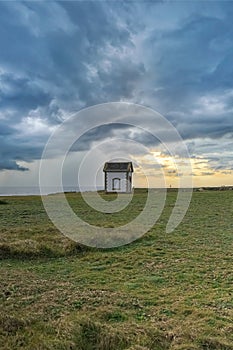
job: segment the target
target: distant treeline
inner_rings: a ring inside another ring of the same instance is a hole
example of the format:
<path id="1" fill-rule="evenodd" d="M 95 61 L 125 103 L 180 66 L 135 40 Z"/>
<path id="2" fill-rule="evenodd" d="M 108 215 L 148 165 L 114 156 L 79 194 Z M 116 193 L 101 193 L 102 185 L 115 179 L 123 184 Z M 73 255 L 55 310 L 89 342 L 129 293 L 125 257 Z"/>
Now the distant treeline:
<path id="1" fill-rule="evenodd" d="M 233 185 L 231 186 L 223 186 L 205 187 L 195 187 L 194 186 L 193 191 L 218 191 L 233 190 Z M 167 188 L 153 188 L 156 190 L 165 190 L 169 192 L 176 192 L 181 189 L 180 188 L 174 187 L 171 187 Z M 135 191 L 140 193 L 143 192 L 148 192 L 148 189 L 146 188 L 134 188 Z M 193 189 L 188 188 L 184 188 L 181 190 L 187 191 Z"/>
<path id="2" fill-rule="evenodd" d="M 218 186 L 214 187 L 204 187 L 194 188 L 194 191 L 203 191 L 205 190 L 212 191 L 210 190 L 214 191 L 218 191 L 233 190 L 233 186 L 221 186 L 217 187 Z"/>

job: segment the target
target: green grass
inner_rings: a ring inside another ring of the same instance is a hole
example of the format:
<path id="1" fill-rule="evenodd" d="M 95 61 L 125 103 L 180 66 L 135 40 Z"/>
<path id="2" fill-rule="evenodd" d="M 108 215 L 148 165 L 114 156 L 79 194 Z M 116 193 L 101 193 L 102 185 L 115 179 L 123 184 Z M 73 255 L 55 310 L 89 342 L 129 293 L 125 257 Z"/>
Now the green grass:
<path id="1" fill-rule="evenodd" d="M 151 350 L 168 349 L 233 350 L 233 274 L 232 270 L 233 256 L 233 191 L 205 191 L 194 193 L 190 207 L 183 221 L 172 234 L 165 234 L 165 228 L 176 198 L 176 192 L 168 193 L 165 209 L 156 225 L 142 238 L 126 246 L 105 250 L 89 248 L 76 243 L 61 235 L 48 218 L 39 197 L 34 196 L 22 197 L 2 197 L 0 201 L 0 258 L 1 278 L 0 349 L 6 349 L 107 350 Z M 131 204 L 124 210 L 115 214 L 100 213 L 90 208 L 82 199 L 81 194 L 67 194 L 68 200 L 75 212 L 89 223 L 104 227 L 116 227 L 136 217 L 142 211 L 147 191 L 137 190 Z M 105 200 L 113 200 L 114 195 L 102 195 Z"/>

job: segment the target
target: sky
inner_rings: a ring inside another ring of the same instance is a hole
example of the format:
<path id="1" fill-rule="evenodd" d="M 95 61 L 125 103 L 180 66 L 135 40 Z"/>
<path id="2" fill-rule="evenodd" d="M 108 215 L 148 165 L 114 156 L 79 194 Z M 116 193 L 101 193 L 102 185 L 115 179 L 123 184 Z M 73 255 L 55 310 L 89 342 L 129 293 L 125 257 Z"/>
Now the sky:
<path id="1" fill-rule="evenodd" d="M 135 103 L 153 109 L 162 115 L 177 129 L 189 151 L 194 186 L 210 186 L 233 185 L 233 21 L 233 1 L 160 1 L 0 1 L 0 186 L 37 186 L 40 161 L 45 146 L 50 136 L 71 116 L 85 108 L 104 103 L 115 102 Z M 83 135 L 70 152 L 66 162 L 64 177 L 66 185 L 77 184 L 77 170 L 88 151 L 106 146 L 105 151 L 110 149 L 116 138 L 119 159 L 133 160 L 135 167 L 134 186 L 145 186 L 145 171 L 151 179 L 153 186 L 160 184 L 159 179 L 162 168 L 166 178 L 166 186 L 177 186 L 178 174 L 172 158 L 158 141 L 142 130 L 114 123 L 114 117 L 109 113 L 104 125 L 93 129 Z M 48 175 L 52 178 L 56 171 L 55 160 L 51 158 L 47 161 Z M 103 175 L 99 165 L 97 178 L 98 186 L 102 184 Z M 85 120 L 80 118 L 79 123 L 74 123 L 77 130 L 85 125 Z M 88 174 L 92 172 L 91 161 L 86 171 L 86 186 L 89 180 Z M 127 139 L 127 148 L 123 147 L 118 138 Z M 110 156 L 112 152 L 106 152 L 106 162 Z"/>

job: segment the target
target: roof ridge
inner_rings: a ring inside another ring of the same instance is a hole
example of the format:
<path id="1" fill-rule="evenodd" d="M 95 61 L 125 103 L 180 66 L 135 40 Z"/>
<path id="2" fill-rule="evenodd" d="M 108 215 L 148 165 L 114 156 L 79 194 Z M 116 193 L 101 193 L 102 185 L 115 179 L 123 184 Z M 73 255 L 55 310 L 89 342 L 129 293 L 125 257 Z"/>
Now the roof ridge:
<path id="1" fill-rule="evenodd" d="M 123 171 L 129 172 L 133 172 L 133 166 L 132 161 L 127 161 L 129 162 L 107 162 L 105 163 L 103 171 L 118 171 L 125 172 Z"/>

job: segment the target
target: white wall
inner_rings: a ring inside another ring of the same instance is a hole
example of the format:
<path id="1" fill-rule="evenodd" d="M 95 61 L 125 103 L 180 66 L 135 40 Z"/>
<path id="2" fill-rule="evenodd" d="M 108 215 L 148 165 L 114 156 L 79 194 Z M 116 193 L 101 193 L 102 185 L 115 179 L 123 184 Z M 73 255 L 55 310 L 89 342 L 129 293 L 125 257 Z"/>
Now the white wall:
<path id="1" fill-rule="evenodd" d="M 114 191 L 115 192 L 127 192 L 127 180 L 126 182 L 127 173 L 125 172 L 108 172 L 106 173 L 107 179 L 107 191 L 110 192 Z M 119 178 L 120 180 L 120 190 L 113 190 L 112 185 L 112 180 L 115 178 Z"/>

